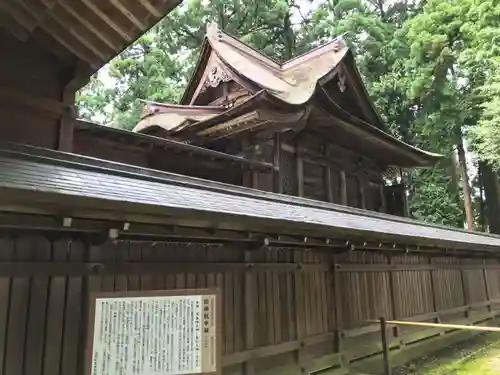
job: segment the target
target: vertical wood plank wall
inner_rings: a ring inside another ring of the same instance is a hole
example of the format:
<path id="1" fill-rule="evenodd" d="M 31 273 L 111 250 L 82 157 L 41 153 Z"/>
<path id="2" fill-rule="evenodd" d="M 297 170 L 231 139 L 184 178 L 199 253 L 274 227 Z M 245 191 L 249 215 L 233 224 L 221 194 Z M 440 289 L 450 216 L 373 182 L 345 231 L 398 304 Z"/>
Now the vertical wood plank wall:
<path id="1" fill-rule="evenodd" d="M 53 239 L 37 236 L 0 237 L 0 375 L 82 374 L 89 293 L 97 291 L 147 290 L 164 289 L 218 287 L 222 290 L 224 331 L 223 361 L 225 374 L 297 374 L 335 367 L 379 351 L 379 327 L 365 322 L 383 316 L 387 318 L 411 318 L 422 321 L 451 321 L 489 317 L 500 299 L 500 266 L 497 260 L 438 258 L 410 255 L 390 256 L 378 253 L 348 252 L 334 255 L 330 252 L 302 249 L 278 248 L 250 250 L 233 246 L 120 241 L 99 246 L 89 245 L 77 240 Z M 393 333 L 398 341 L 408 344 L 425 336 L 426 330 L 405 327 Z M 2 267 L 7 262 L 22 265 L 10 273 L 10 268 Z M 49 263 L 53 265 L 50 273 L 40 271 Z M 102 264 L 103 272 L 98 272 L 91 265 Z"/>
<path id="2" fill-rule="evenodd" d="M 272 145 L 270 141 L 258 144 L 265 152 L 259 159 L 275 165 L 274 181 L 274 191 L 280 193 L 351 206 L 375 211 L 397 213 L 402 210 L 397 210 L 402 203 L 395 200 L 394 204 L 387 206 L 385 200 L 385 188 L 383 179 L 384 167 L 367 157 L 341 147 L 315 134 L 305 131 L 298 134 L 291 132 L 275 133 Z M 263 190 L 270 190 L 268 181 L 260 180 L 256 187 Z"/>

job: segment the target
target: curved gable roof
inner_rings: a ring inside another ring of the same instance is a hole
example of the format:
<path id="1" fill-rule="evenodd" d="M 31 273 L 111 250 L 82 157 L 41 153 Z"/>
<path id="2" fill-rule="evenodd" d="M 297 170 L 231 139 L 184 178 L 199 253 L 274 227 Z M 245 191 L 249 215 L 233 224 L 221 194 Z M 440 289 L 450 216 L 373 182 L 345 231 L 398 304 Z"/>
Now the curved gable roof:
<path id="1" fill-rule="evenodd" d="M 202 45 L 202 49 L 194 72 L 181 100 L 180 104 L 195 104 L 200 88 L 204 83 L 207 73 L 214 61 L 220 62 L 233 73 L 233 78 L 253 93 L 264 90 L 288 104 L 301 105 L 309 101 L 313 96 L 317 86 L 327 82 L 341 71 L 352 90 L 364 118 L 377 127 L 385 129 L 384 123 L 375 108 L 365 88 L 351 52 L 342 37 L 340 37 L 280 64 L 220 29 L 214 24 L 210 24 L 207 28 L 207 32 Z"/>
<path id="2" fill-rule="evenodd" d="M 219 29 L 215 24 L 209 24 L 200 55 L 195 71 L 181 100 L 181 104 L 193 104 L 197 87 L 202 83 L 203 74 L 209 61 L 214 58 L 222 62 L 237 75 L 252 83 L 256 86 L 254 92 L 264 89 L 278 98 L 283 100 L 290 104 L 300 105 L 306 103 L 312 95 L 318 81 L 336 67 L 348 50 L 342 39 L 338 39 L 317 48 L 305 54 L 280 64 Z"/>
<path id="3" fill-rule="evenodd" d="M 259 108 L 257 101 L 264 101 L 278 112 L 291 114 L 298 113 L 305 108 L 318 105 L 338 121 L 349 127 L 354 135 L 362 137 L 369 135 L 395 152 L 391 155 L 405 155 L 408 159 L 405 166 L 425 166 L 433 164 L 440 155 L 424 151 L 400 141 L 387 133 L 384 123 L 376 111 L 368 95 L 356 66 L 353 55 L 342 38 L 337 38 L 310 51 L 280 64 L 211 24 L 207 29 L 199 59 L 181 101 L 181 105 L 192 108 L 197 102 L 198 95 L 209 86 L 216 86 L 222 81 L 233 80 L 243 86 L 251 94 L 245 102 L 216 115 L 212 114 L 195 122 L 188 115 L 173 121 L 172 115 L 153 115 L 154 119 L 143 118 L 134 131 L 144 131 L 153 125 L 158 126 L 171 133 L 181 137 L 181 132 L 193 132 L 199 135 L 207 129 L 221 123 L 231 129 L 234 118 Z M 348 84 L 347 101 L 355 101 L 357 105 L 355 109 L 347 110 L 328 94 L 334 92 L 338 100 L 344 93 L 340 80 Z M 328 84 L 338 77 L 339 90 L 335 91 Z M 258 120 L 264 121 L 261 115 Z M 176 108 L 175 113 L 181 113 Z"/>

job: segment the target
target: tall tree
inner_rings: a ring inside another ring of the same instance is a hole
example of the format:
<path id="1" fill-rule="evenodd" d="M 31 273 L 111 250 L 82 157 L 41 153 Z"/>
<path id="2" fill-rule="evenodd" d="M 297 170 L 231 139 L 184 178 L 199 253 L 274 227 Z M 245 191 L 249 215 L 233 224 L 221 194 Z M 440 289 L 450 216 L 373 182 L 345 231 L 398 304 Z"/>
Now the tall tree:
<path id="1" fill-rule="evenodd" d="M 404 28 L 411 46 L 411 52 L 403 67 L 411 79 L 410 94 L 414 101 L 417 111 L 415 124 L 417 133 L 435 141 L 437 151 L 450 156 L 456 151 L 458 155 L 463 199 L 465 203 L 464 209 L 468 228 L 472 230 L 474 219 L 471 192 L 463 142 L 464 134 L 467 128 L 476 125 L 481 113 L 477 90 L 484 82 L 486 62 L 471 58 L 477 50 L 480 39 L 484 38 L 482 28 L 498 27 L 498 21 L 489 16 L 498 9 L 496 1 L 458 0 L 448 3 L 437 0 L 428 0 L 423 9 L 422 13 L 407 22 Z"/>

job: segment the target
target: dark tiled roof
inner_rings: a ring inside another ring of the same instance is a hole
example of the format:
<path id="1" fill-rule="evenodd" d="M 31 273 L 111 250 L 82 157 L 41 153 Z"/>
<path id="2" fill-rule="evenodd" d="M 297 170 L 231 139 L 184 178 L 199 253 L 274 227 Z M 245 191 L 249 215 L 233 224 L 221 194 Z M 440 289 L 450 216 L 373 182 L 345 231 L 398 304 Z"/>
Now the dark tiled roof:
<path id="1" fill-rule="evenodd" d="M 340 237 L 348 239 L 353 236 L 362 236 L 368 239 L 396 240 L 400 242 L 414 243 L 473 249 L 500 247 L 500 237 L 437 226 L 428 225 L 407 219 L 300 198 L 287 196 L 213 182 L 83 157 L 72 156 L 64 160 L 66 154 L 29 147 L 16 147 L 0 150 L 0 189 L 31 193 L 44 198 L 44 202 L 71 197 L 70 204 L 76 204 L 84 199 L 89 208 L 110 208 L 127 213 L 133 207 L 135 212 L 152 213 L 163 215 L 175 215 L 179 217 L 201 217 L 220 227 L 243 222 L 247 230 L 278 229 L 284 234 L 314 233 L 326 237 Z M 0 200 L 9 198 L 8 194 L 0 194 Z"/>

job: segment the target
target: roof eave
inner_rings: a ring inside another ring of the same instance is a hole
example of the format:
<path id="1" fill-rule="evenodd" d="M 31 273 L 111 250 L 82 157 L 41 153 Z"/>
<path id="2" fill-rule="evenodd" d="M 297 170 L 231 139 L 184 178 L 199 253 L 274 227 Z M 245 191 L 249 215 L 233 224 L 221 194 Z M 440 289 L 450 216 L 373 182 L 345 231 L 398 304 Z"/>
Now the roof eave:
<path id="1" fill-rule="evenodd" d="M 77 70 L 79 65 L 84 65 L 83 74 L 84 78 L 78 77 L 77 83 L 74 88 L 79 89 L 87 84 L 90 77 L 99 71 L 102 67 L 106 65 L 117 56 L 119 55 L 128 48 L 134 43 L 143 35 L 149 31 L 160 22 L 163 18 L 169 14 L 182 3 L 182 0 L 170 0 L 168 3 L 168 7 L 164 11 L 163 17 L 153 17 L 152 20 L 154 22 L 148 22 L 147 27 L 138 34 L 136 38 L 122 45 L 121 49 L 115 50 L 111 56 L 107 59 L 100 61 L 98 65 L 90 64 L 79 57 L 75 65 Z M 81 69 L 77 71 L 81 71 Z"/>
<path id="2" fill-rule="evenodd" d="M 349 49 L 343 59 L 342 63 L 346 64 L 352 71 L 353 75 L 351 78 L 355 80 L 360 90 L 360 97 L 362 101 L 361 105 L 365 106 L 366 110 L 368 110 L 372 115 L 374 122 L 382 129 L 386 130 L 386 125 L 377 109 L 376 108 L 373 101 L 370 96 L 363 82 L 360 71 L 357 67 L 354 56 L 351 50 Z"/>
<path id="3" fill-rule="evenodd" d="M 201 77 L 210 57 L 212 50 L 212 46 L 208 40 L 207 36 L 205 36 L 202 43 L 201 50 L 197 62 L 182 96 L 178 104 L 185 105 L 189 105 L 198 84 Z"/>
<path id="4" fill-rule="evenodd" d="M 316 90 L 316 96 L 320 101 L 325 100 L 329 103 L 329 105 L 321 106 L 331 115 L 337 118 L 338 114 L 331 110 L 335 109 L 343 114 L 348 117 L 349 121 L 341 120 L 345 123 L 351 126 L 358 131 L 369 133 L 374 137 L 378 139 L 388 147 L 397 152 L 399 151 L 414 161 L 414 164 L 398 165 L 398 167 L 428 167 L 434 165 L 442 156 L 442 155 L 426 151 L 411 145 L 395 137 L 378 127 L 368 123 L 347 112 L 342 110 L 321 87 Z"/>

